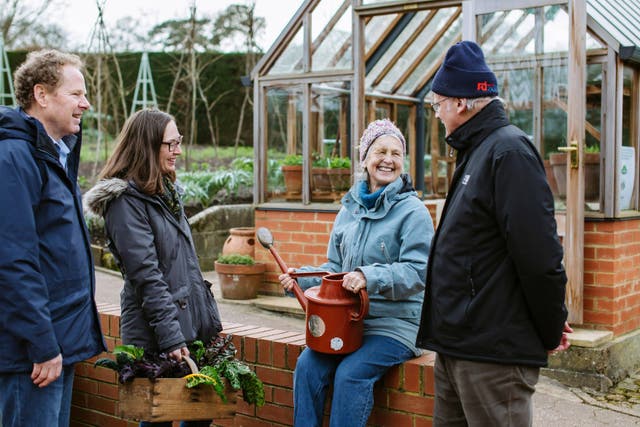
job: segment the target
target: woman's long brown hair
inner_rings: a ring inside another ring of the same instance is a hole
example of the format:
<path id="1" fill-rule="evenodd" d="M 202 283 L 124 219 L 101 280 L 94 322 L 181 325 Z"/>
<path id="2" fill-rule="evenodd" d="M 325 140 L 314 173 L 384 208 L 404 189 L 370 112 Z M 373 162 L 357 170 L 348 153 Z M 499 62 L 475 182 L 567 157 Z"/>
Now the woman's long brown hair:
<path id="1" fill-rule="evenodd" d="M 144 109 L 133 114 L 126 122 L 117 139 L 116 148 L 99 175 L 100 180 L 115 177 L 127 180 L 133 180 L 138 188 L 145 193 L 152 195 L 163 192 L 162 174 L 159 159 L 159 154 L 163 139 L 165 130 L 168 123 L 175 120 L 170 114 L 154 109 Z M 175 171 L 168 174 L 170 179 L 175 182 Z"/>

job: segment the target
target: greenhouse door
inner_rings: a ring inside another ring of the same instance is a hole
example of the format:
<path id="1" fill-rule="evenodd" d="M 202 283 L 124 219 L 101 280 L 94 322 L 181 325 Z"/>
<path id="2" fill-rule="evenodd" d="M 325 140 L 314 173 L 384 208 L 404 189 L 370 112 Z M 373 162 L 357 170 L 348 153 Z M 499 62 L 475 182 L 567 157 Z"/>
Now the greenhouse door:
<path id="1" fill-rule="evenodd" d="M 500 96 L 506 101 L 510 121 L 530 135 L 548 166 L 547 177 L 555 196 L 558 228 L 564 247 L 564 264 L 568 278 L 566 303 L 569 310 L 569 322 L 581 323 L 583 318 L 584 216 L 585 205 L 584 160 L 586 92 L 586 23 L 585 0 L 571 0 L 567 3 L 530 0 L 513 0 L 509 2 L 464 2 L 465 25 L 463 39 L 475 39 L 482 47 L 488 63 L 497 76 Z M 552 172 L 551 164 L 555 160 L 557 170 Z M 555 171 L 561 179 L 554 179 Z"/>

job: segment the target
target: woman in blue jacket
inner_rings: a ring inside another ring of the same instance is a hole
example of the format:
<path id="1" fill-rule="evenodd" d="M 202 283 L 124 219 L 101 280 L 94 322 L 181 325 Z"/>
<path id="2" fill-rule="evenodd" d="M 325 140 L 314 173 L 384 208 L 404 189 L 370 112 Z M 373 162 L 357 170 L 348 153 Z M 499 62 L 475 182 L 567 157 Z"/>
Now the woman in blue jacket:
<path id="1" fill-rule="evenodd" d="M 299 270 L 311 271 L 350 272 L 344 276 L 343 288 L 355 293 L 366 287 L 370 302 L 369 312 L 364 321 L 363 345 L 353 353 L 342 355 L 325 354 L 306 348 L 298 359 L 294 375 L 294 426 L 321 426 L 328 386 L 333 383 L 333 395 L 329 426 L 365 426 L 373 406 L 373 386 L 389 368 L 421 354 L 414 345 L 417 332 L 425 282 L 426 265 L 433 231 L 433 224 L 426 208 L 417 196 L 409 177 L 403 173 L 406 144 L 403 135 L 391 121 L 385 119 L 371 122 L 362 136 L 359 147 L 362 176 L 342 199 L 342 207 L 335 220 L 328 248 L 328 261 L 317 268 L 305 267 Z M 320 278 L 298 278 L 299 285 L 304 289 L 320 284 Z M 286 291 L 291 291 L 295 280 L 287 273 L 278 277 Z"/>

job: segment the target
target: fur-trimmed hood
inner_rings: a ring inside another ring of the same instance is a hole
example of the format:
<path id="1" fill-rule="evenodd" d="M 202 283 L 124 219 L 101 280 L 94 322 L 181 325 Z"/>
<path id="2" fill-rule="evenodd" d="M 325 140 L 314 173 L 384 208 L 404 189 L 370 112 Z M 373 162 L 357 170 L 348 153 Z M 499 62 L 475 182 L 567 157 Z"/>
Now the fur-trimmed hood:
<path id="1" fill-rule="evenodd" d="M 129 186 L 128 182 L 119 178 L 101 179 L 95 186 L 85 193 L 83 197 L 83 203 L 85 210 L 92 214 L 104 217 L 107 206 L 110 202 L 124 193 Z"/>

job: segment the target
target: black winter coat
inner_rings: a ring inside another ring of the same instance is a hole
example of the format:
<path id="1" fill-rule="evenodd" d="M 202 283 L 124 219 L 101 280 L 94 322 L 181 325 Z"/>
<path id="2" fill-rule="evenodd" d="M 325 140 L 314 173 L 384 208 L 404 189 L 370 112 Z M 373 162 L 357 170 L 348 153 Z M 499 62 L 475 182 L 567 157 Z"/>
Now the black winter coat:
<path id="1" fill-rule="evenodd" d="M 547 182 L 541 157 L 525 133 L 509 123 L 500 101 L 493 101 L 449 136 L 446 142 L 458 151 L 457 165 L 439 224 L 431 246 L 427 272 L 427 284 L 417 345 L 453 357 L 475 361 L 535 366 L 544 366 L 547 362 L 547 352 L 559 344 L 567 314 L 564 304 L 566 277 L 562 262 L 563 252 L 557 235 L 553 197 Z"/>
<path id="2" fill-rule="evenodd" d="M 218 308 L 209 287 L 202 277 L 188 222 L 184 214 L 177 221 L 159 196 L 149 196 L 138 190 L 133 183 L 115 178 L 101 181 L 85 195 L 85 203 L 95 214 L 104 216 L 107 233 L 110 240 L 109 247 L 122 271 L 125 281 L 121 296 L 121 336 L 124 344 L 132 344 L 153 352 L 169 352 L 197 339 L 207 342 L 216 336 L 222 329 Z"/>

